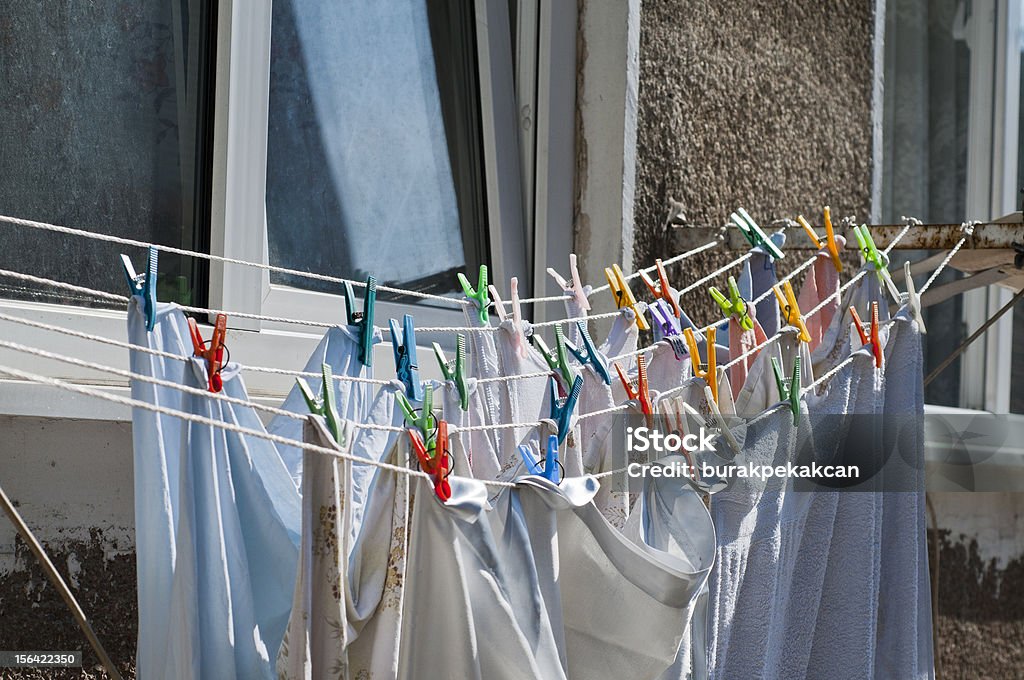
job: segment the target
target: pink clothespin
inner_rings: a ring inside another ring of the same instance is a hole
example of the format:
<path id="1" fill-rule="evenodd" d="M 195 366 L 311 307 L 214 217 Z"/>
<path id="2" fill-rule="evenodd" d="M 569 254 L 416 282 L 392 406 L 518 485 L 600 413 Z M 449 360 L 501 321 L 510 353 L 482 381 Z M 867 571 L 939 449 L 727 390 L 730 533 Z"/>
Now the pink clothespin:
<path id="1" fill-rule="evenodd" d="M 587 293 L 581 281 L 577 263 L 577 258 L 576 254 L 569 254 L 571 282 L 562 277 L 554 268 L 547 268 L 547 272 L 566 293 L 571 293 L 577 305 L 584 311 L 589 311 L 591 308 Z"/>
<path id="2" fill-rule="evenodd" d="M 518 277 L 512 277 L 510 281 L 512 326 L 512 342 L 514 350 L 519 358 L 527 357 L 526 334 L 521 311 L 521 304 L 518 292 Z M 505 322 L 507 317 L 502 300 L 495 286 L 490 284 L 489 289 L 491 296 L 494 300 L 496 310 L 501 321 Z"/>

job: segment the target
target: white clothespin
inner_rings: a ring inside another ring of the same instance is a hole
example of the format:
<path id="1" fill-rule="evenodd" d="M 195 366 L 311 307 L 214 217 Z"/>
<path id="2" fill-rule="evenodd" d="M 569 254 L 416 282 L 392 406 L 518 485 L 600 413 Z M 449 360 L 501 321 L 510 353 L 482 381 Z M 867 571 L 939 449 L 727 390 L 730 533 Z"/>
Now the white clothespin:
<path id="1" fill-rule="evenodd" d="M 921 297 L 916 291 L 916 287 L 911 274 L 911 265 L 908 260 L 904 265 L 907 292 L 900 294 L 901 301 L 908 306 L 913 319 L 917 324 L 922 335 L 927 333 L 926 328 L 921 311 Z"/>
<path id="2" fill-rule="evenodd" d="M 552 267 L 547 268 L 547 272 L 566 293 L 571 293 L 577 305 L 584 311 L 588 311 L 592 308 L 589 302 L 589 291 L 582 284 L 577 264 L 577 258 L 576 254 L 570 254 L 569 256 L 571 279 L 571 283 L 564 278 Z"/>

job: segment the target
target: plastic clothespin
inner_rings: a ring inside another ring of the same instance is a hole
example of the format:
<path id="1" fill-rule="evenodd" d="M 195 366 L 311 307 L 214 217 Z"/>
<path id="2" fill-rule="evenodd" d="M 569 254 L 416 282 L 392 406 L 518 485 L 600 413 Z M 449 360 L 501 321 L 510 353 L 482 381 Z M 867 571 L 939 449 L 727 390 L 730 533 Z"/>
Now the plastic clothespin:
<path id="1" fill-rule="evenodd" d="M 557 373 L 562 379 L 567 390 L 571 387 L 578 375 L 576 371 L 569 363 L 566 343 L 562 329 L 560 325 L 555 325 L 556 348 L 552 351 L 538 334 L 534 334 L 533 338 L 538 350 L 551 370 Z"/>
<path id="2" fill-rule="evenodd" d="M 637 359 L 638 373 L 635 381 L 629 379 L 618 362 L 614 364 L 628 399 L 635 401 L 637 406 L 645 418 L 647 427 L 654 428 L 654 409 L 649 390 L 646 358 L 641 354 Z"/>
<path id="3" fill-rule="evenodd" d="M 389 319 L 389 323 L 397 378 L 405 385 L 407 396 L 414 401 L 423 401 L 423 389 L 419 379 L 414 322 L 412 315 L 406 313 L 403 318 L 403 330 L 399 332 L 397 322 L 393 319 Z"/>
<path id="4" fill-rule="evenodd" d="M 889 258 L 885 253 L 877 249 L 867 226 L 863 224 L 852 228 L 865 263 L 870 263 L 874 268 L 879 281 L 887 290 L 897 304 L 901 302 L 901 293 L 895 285 L 888 270 Z"/>
<path id="5" fill-rule="evenodd" d="M 741 327 L 745 330 L 753 330 L 754 324 L 748 313 L 747 303 L 742 298 L 735 277 L 729 276 L 728 280 L 729 296 L 728 300 L 720 290 L 713 286 L 709 288 L 709 292 L 714 300 L 723 311 L 727 317 L 731 315 L 736 315 Z"/>
<path id="6" fill-rule="evenodd" d="M 338 412 L 334 390 L 334 382 L 330 365 L 325 362 L 322 366 L 322 382 L 319 398 L 313 391 L 302 377 L 296 378 L 296 382 L 305 401 L 311 413 L 324 417 L 329 431 L 336 442 L 340 445 L 345 445 L 340 439 L 342 430 L 340 417 Z"/>
<path id="7" fill-rule="evenodd" d="M 571 293 L 577 305 L 584 311 L 589 311 L 591 308 L 586 290 L 582 284 L 577 263 L 577 257 L 574 253 L 569 255 L 571 282 L 565 279 L 552 268 L 547 268 L 547 272 L 566 293 Z"/>
<path id="8" fill-rule="evenodd" d="M 716 338 L 717 328 L 713 326 L 706 331 L 707 362 L 701 362 L 697 342 L 693 330 L 689 328 L 684 329 L 683 333 L 691 359 L 692 371 L 695 377 L 703 378 L 711 390 L 713 401 L 717 404 L 719 396 L 717 375 Z"/>
<path id="9" fill-rule="evenodd" d="M 797 302 L 793 288 L 790 282 L 785 280 L 780 291 L 780 286 L 776 285 L 773 289 L 782 313 L 782 316 L 787 325 L 796 327 L 799 331 L 798 337 L 801 341 L 810 343 L 811 339 L 810 335 Z"/>
<path id="10" fill-rule="evenodd" d="M 131 295 L 140 295 L 143 300 L 143 310 L 145 315 L 147 331 L 152 331 L 155 325 L 155 321 L 157 302 L 157 289 L 158 251 L 155 247 L 149 246 L 145 272 L 137 274 L 130 259 L 126 254 L 121 255 L 124 272 Z"/>
<path id="11" fill-rule="evenodd" d="M 772 357 L 771 362 L 779 393 L 780 401 L 788 402 L 789 408 L 793 415 L 793 424 L 797 425 L 799 420 L 801 380 L 800 375 L 800 357 L 795 357 L 794 361 L 792 377 L 788 380 L 783 376 L 781 364 L 776 357 Z"/>
<path id="12" fill-rule="evenodd" d="M 450 473 L 450 468 L 448 450 L 447 425 L 446 421 L 440 421 L 438 425 L 437 442 L 435 446 L 429 447 L 425 444 L 420 434 L 409 428 L 408 433 L 421 470 L 432 477 L 435 493 L 442 502 L 447 502 L 451 497 L 451 488 L 447 478 Z M 432 450 L 434 455 L 429 455 Z"/>
<path id="13" fill-rule="evenodd" d="M 457 276 L 466 297 L 476 302 L 478 308 L 479 322 L 484 325 L 489 325 L 489 309 L 490 301 L 487 295 L 488 289 L 487 265 L 481 265 L 479 269 L 478 281 L 478 285 L 476 289 L 473 288 L 466 277 L 463 273 L 458 273 Z"/>
<path id="14" fill-rule="evenodd" d="M 735 212 L 731 213 L 730 218 L 735 225 L 739 228 L 746 239 L 750 243 L 752 247 L 763 247 L 772 258 L 776 260 L 784 258 L 784 254 L 771 240 L 768 236 L 746 211 L 741 207 Z"/>
<path id="15" fill-rule="evenodd" d="M 428 384 L 424 389 L 423 406 L 418 416 L 415 409 L 404 394 L 400 392 L 396 393 L 396 399 L 403 414 L 404 419 L 408 425 L 418 428 L 428 444 L 432 449 L 434 440 L 437 421 L 433 413 L 433 386 Z"/>
<path id="16" fill-rule="evenodd" d="M 520 358 L 525 358 L 527 354 L 526 345 L 526 334 L 521 311 L 521 305 L 518 293 L 518 277 L 512 277 L 510 281 L 511 304 L 513 329 L 512 340 L 513 349 Z M 495 286 L 491 285 L 489 291 L 494 300 L 496 310 L 501 321 L 505 321 L 507 317 L 502 300 Z"/>
<path id="17" fill-rule="evenodd" d="M 637 302 L 621 269 L 617 263 L 610 268 L 605 268 L 605 275 L 618 309 L 628 307 L 634 311 L 637 327 L 641 330 L 649 330 L 649 326 L 642 312 L 638 306 Z"/>
<path id="18" fill-rule="evenodd" d="M 664 300 L 669 306 L 674 316 L 677 318 L 681 317 L 681 311 L 676 298 L 668 282 L 667 274 L 661 259 L 656 259 L 655 265 L 658 275 L 659 280 L 657 284 L 641 269 L 640 276 L 655 299 Z"/>
<path id="19" fill-rule="evenodd" d="M 801 214 L 797 218 L 797 222 L 802 226 L 809 237 L 816 245 L 820 249 L 826 249 L 837 272 L 842 273 L 843 266 L 839 254 L 839 249 L 836 240 L 834 230 L 831 219 L 829 206 L 824 206 L 824 224 L 826 231 L 826 239 L 821 239 L 813 228 Z"/>
<path id="20" fill-rule="evenodd" d="M 651 313 L 654 326 L 660 333 L 661 339 L 665 339 L 675 336 L 679 336 L 681 332 L 680 326 L 676 316 L 673 315 L 671 308 L 664 299 L 656 299 L 648 308 Z"/>
<path id="21" fill-rule="evenodd" d="M 469 392 L 464 372 L 466 348 L 466 337 L 461 333 L 457 335 L 456 355 L 454 361 L 448 361 L 440 345 L 436 342 L 432 343 L 434 352 L 445 380 L 454 382 L 460 399 L 460 408 L 464 411 L 468 410 Z"/>
<path id="22" fill-rule="evenodd" d="M 551 403 L 550 408 L 550 418 L 555 421 L 558 431 L 558 444 L 563 443 L 570 430 L 572 415 L 582 389 L 583 381 L 582 376 L 577 376 L 572 384 L 571 388 L 565 398 L 559 398 L 557 380 L 550 378 Z"/>
<path id="23" fill-rule="evenodd" d="M 583 345 L 581 349 L 566 341 L 565 345 L 568 349 L 582 365 L 591 365 L 594 371 L 599 375 L 606 385 L 611 385 L 611 380 L 606 359 L 597 349 L 588 331 L 586 324 L 577 320 L 576 324 L 578 333 Z"/>
<path id="24" fill-rule="evenodd" d="M 208 387 L 210 392 L 220 392 L 224 386 L 220 373 L 225 363 L 224 356 L 225 349 L 224 342 L 226 334 L 226 314 L 217 314 L 215 319 L 214 330 L 208 345 L 203 339 L 197 323 L 194 318 L 187 319 L 194 350 L 194 355 L 205 360 L 207 365 Z"/>
<path id="25" fill-rule="evenodd" d="M 909 307 L 912 318 L 918 324 L 919 332 L 923 335 L 928 333 L 925 324 L 922 313 L 921 302 L 921 296 L 916 292 L 916 287 L 911 274 L 911 264 L 907 260 L 904 264 L 904 271 L 906 282 L 907 292 L 901 294 L 902 303 Z"/>
<path id="26" fill-rule="evenodd" d="M 529 445 L 520 445 L 518 449 L 526 467 L 528 474 L 542 477 L 557 485 L 561 478 L 558 449 L 559 443 L 557 435 L 549 435 L 546 455 L 543 461 L 537 461 Z"/>
<path id="27" fill-rule="evenodd" d="M 367 278 L 362 312 L 357 311 L 353 289 L 351 283 L 345 282 L 343 291 L 348 325 L 360 327 L 360 342 L 358 354 L 359 361 L 365 366 L 372 367 L 373 351 L 374 313 L 377 289 L 377 283 L 375 278 L 371 276 Z"/>
<path id="28" fill-rule="evenodd" d="M 741 453 L 741 447 L 729 427 L 719 407 L 716 395 L 710 385 L 706 385 L 704 389 L 705 397 L 716 423 L 708 423 L 708 425 L 713 427 L 717 426 L 730 448 L 737 454 Z M 692 410 L 694 409 L 688 405 L 683 405 Z"/>
<path id="29" fill-rule="evenodd" d="M 862 344 L 863 345 L 871 344 L 876 368 L 881 368 L 883 360 L 882 348 L 879 336 L 879 321 L 878 302 L 874 300 L 871 304 L 871 321 L 869 334 L 865 332 L 861 318 L 854 307 L 850 305 L 850 312 Z"/>

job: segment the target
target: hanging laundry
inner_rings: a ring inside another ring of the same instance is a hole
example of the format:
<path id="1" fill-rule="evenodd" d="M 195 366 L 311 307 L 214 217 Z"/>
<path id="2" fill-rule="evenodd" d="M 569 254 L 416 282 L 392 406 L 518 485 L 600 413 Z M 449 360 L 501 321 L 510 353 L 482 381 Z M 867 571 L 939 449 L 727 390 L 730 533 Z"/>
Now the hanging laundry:
<path id="1" fill-rule="evenodd" d="M 300 528 L 298 494 L 275 447 L 268 441 L 188 421 L 163 422 L 147 410 L 133 411 L 133 437 L 138 437 L 135 448 L 137 500 L 151 506 L 136 518 L 136 536 L 141 537 L 144 556 L 139 570 L 159 561 L 159 580 L 140 571 L 140 672 L 154 678 L 274 677 L 271 659 L 280 643 L 290 607 Z M 148 384 L 132 386 L 141 399 L 234 426 L 262 431 L 262 423 L 251 408 Z M 129 336 L 133 344 L 154 347 L 183 346 L 188 327 L 181 311 L 172 305 L 158 305 L 156 328 L 149 334 L 137 298 L 133 298 L 128 317 Z M 184 386 L 206 390 L 209 384 L 206 362 L 198 358 L 183 362 L 146 355 L 133 357 L 132 365 L 138 372 L 160 378 L 177 377 Z M 228 364 L 220 373 L 223 395 L 248 401 L 236 364 Z M 160 542 L 148 541 L 151 528 Z M 163 503 L 151 503 L 153 497 L 164 499 Z"/>
<path id="2" fill-rule="evenodd" d="M 335 377 L 373 377 L 373 368 L 365 365 L 359 360 L 361 337 L 359 326 L 338 326 L 328 330 L 318 344 L 305 365 L 303 372 L 320 374 L 322 365 L 327 363 Z M 369 419 L 369 407 L 377 389 L 371 384 L 337 379 L 334 384 L 335 398 L 339 417 L 363 423 Z M 269 433 L 295 440 L 302 440 L 302 421 L 278 415 L 266 426 Z M 303 458 L 302 451 L 296 447 L 280 446 L 281 455 L 297 487 L 301 488 L 301 465 Z M 283 409 L 298 413 L 307 413 L 307 406 L 298 387 L 293 385 L 282 405 Z M 309 378 L 307 382 L 314 393 L 320 393 L 322 378 Z M 383 337 L 377 328 L 373 335 L 373 343 L 379 343 Z"/>
<path id="3" fill-rule="evenodd" d="M 277 659 L 278 678 L 335 678 L 353 680 L 369 677 L 396 678 L 402 617 L 408 526 L 409 476 L 375 467 L 363 511 L 364 522 L 354 531 L 353 523 L 352 470 L 367 464 L 305 451 L 302 505 L 302 537 L 299 566 L 290 619 Z M 304 441 L 350 454 L 356 431 L 348 422 L 338 445 L 319 416 L 311 416 L 304 430 Z M 402 465 L 409 451 L 404 437 L 396 440 L 385 454 L 373 458 L 392 465 Z"/>
<path id="4" fill-rule="evenodd" d="M 836 294 L 840 286 L 840 277 L 828 252 L 824 250 L 818 252 L 800 290 L 798 304 L 805 312 L 815 308 L 824 301 L 829 300 L 818 313 L 807 318 L 806 324 L 811 337 L 810 347 L 812 351 L 820 344 L 840 304 L 840 296 Z M 845 239 L 839 237 L 836 241 L 845 246 Z"/>
<path id="5" fill-rule="evenodd" d="M 752 256 L 744 267 L 739 280 L 739 287 L 744 299 L 752 300 L 762 296 L 778 283 L 773 257 L 768 252 L 763 245 L 751 249 Z M 772 296 L 768 295 L 756 305 L 756 314 L 764 331 L 769 337 L 775 334 L 781 326 L 778 306 Z M 776 232 L 769 235 L 770 241 L 780 248 L 785 244 L 785 232 Z"/>

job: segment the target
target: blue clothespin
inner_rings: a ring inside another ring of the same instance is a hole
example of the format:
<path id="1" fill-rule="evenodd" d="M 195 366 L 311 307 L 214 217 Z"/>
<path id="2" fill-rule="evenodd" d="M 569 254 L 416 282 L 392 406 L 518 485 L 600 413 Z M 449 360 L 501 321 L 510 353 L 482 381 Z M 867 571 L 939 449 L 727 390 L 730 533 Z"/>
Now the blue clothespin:
<path id="1" fill-rule="evenodd" d="M 342 430 L 341 421 L 337 408 L 334 390 L 332 371 L 330 365 L 325 362 L 322 366 L 322 383 L 319 397 L 315 394 L 303 378 L 296 378 L 296 382 L 305 401 L 311 413 L 324 416 L 329 432 L 339 445 L 346 444 L 340 439 Z"/>
<path id="2" fill-rule="evenodd" d="M 490 301 L 487 295 L 488 289 L 488 272 L 486 264 L 479 267 L 478 284 L 476 289 L 473 288 L 464 274 L 458 272 L 457 276 L 466 297 L 475 301 L 478 307 L 478 314 L 479 320 L 482 325 L 489 325 L 489 309 Z"/>
<path id="3" fill-rule="evenodd" d="M 355 298 L 352 285 L 346 281 L 344 285 L 344 296 L 348 325 L 360 327 L 360 345 L 358 355 L 359 360 L 364 366 L 372 367 L 373 353 L 374 312 L 377 288 L 377 283 L 375 277 L 369 276 L 367 280 L 362 312 L 356 311 Z"/>
<path id="4" fill-rule="evenodd" d="M 611 385 L 611 380 L 607 360 L 596 348 L 585 323 L 577 320 L 576 324 L 578 333 L 583 345 L 581 349 L 566 341 L 566 346 L 581 364 L 585 365 L 590 364 L 594 370 L 606 384 Z"/>
<path id="5" fill-rule="evenodd" d="M 457 337 L 456 357 L 452 362 L 447 359 L 440 345 L 436 341 L 432 344 L 434 352 L 445 381 L 452 381 L 456 388 L 460 399 L 460 408 L 464 411 L 468 410 L 469 392 L 464 370 L 466 349 L 466 336 L 460 333 Z"/>
<path id="6" fill-rule="evenodd" d="M 773 356 L 771 362 L 777 385 L 780 401 L 788 402 L 789 408 L 793 415 L 793 424 L 798 425 L 800 410 L 800 394 L 801 388 L 800 357 L 795 357 L 792 376 L 789 380 L 783 377 L 782 369 L 779 360 Z"/>
<path id="7" fill-rule="evenodd" d="M 143 309 L 145 314 L 147 331 L 152 331 L 155 325 L 155 318 L 157 302 L 157 289 L 158 250 L 151 245 L 148 250 L 148 255 L 145 273 L 136 273 L 130 258 L 126 254 L 121 255 L 125 275 L 131 295 L 140 295 L 143 299 Z"/>
<path id="8" fill-rule="evenodd" d="M 406 314 L 403 318 L 403 330 L 399 332 L 397 322 L 393 319 L 389 319 L 389 323 L 397 377 L 405 385 L 407 396 L 414 401 L 423 401 L 423 389 L 419 379 L 418 370 L 414 321 L 412 315 Z"/>
<path id="9" fill-rule="evenodd" d="M 551 397 L 550 416 L 556 423 L 558 430 L 558 444 L 563 443 L 570 430 L 571 417 L 582 389 L 583 381 L 582 376 L 576 376 L 567 397 L 559 400 L 557 381 L 553 377 L 549 378 L 550 382 Z"/>
<path id="10" fill-rule="evenodd" d="M 562 379 L 566 388 L 570 388 L 578 374 L 568 362 L 567 346 L 561 326 L 555 326 L 556 347 L 553 351 L 548 347 L 539 333 L 534 333 L 533 338 L 538 350 L 551 370 L 557 373 Z"/>
<path id="11" fill-rule="evenodd" d="M 784 258 L 784 254 L 771 240 L 768 236 L 745 210 L 741 207 L 735 212 L 731 213 L 730 218 L 733 223 L 739 228 L 746 239 L 753 247 L 761 247 L 775 260 Z"/>
<path id="12" fill-rule="evenodd" d="M 541 461 L 537 461 L 529 445 L 520 445 L 518 449 L 526 467 L 528 474 L 542 477 L 556 484 L 560 482 L 561 477 L 560 470 L 558 447 L 559 443 L 557 435 L 550 435 L 547 444 L 547 452 L 541 468 Z"/>

